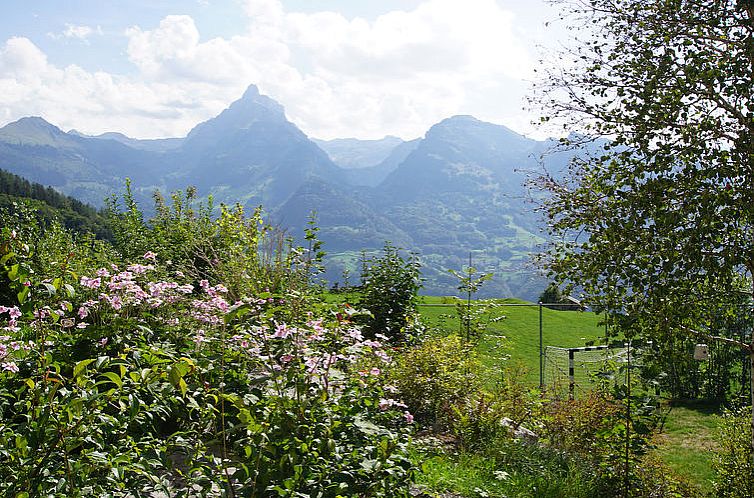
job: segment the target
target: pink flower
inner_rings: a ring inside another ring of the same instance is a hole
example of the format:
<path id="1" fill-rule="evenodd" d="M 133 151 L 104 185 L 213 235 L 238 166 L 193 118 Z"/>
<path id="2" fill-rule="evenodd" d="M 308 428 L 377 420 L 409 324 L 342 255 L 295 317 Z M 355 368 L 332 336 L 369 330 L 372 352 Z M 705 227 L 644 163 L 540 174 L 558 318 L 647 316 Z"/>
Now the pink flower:
<path id="1" fill-rule="evenodd" d="M 373 376 L 379 376 L 381 372 L 382 371 L 378 368 L 375 367 L 371 369 L 369 373 Z"/>
<path id="2" fill-rule="evenodd" d="M 407 423 L 409 424 L 413 423 L 414 419 L 413 415 L 410 412 L 406 411 L 405 411 L 403 415 Z"/>
<path id="3" fill-rule="evenodd" d="M 227 312 L 229 309 L 229 304 L 223 299 L 219 297 L 215 297 L 212 301 L 212 302 L 217 309 L 223 312 Z"/>
<path id="4" fill-rule="evenodd" d="M 155 261 L 156 261 L 157 254 L 151 251 L 148 251 L 143 255 L 144 259 Z"/>
<path id="5" fill-rule="evenodd" d="M 14 320 L 21 317 L 22 315 L 18 307 L 13 307 L 8 309 L 9 315 L 12 321 L 13 320 Z"/>
<path id="6" fill-rule="evenodd" d="M 374 355 L 379 358 L 383 361 L 385 362 L 389 362 L 391 360 L 390 356 L 385 353 L 385 352 L 381 350 L 376 350 L 378 351 L 374 351 Z"/>
<path id="7" fill-rule="evenodd" d="M 19 372 L 19 369 L 15 362 L 3 362 L 2 365 L 2 369 L 10 372 L 15 373 Z"/>
<path id="8" fill-rule="evenodd" d="M 381 399 L 380 400 L 378 404 L 379 409 L 383 411 L 388 409 L 393 404 L 393 400 L 391 399 L 383 399 L 385 398 Z"/>
<path id="9" fill-rule="evenodd" d="M 80 280 L 80 284 L 85 287 L 93 289 L 99 288 L 101 284 L 101 282 L 100 278 L 96 278 L 92 279 L 84 276 L 82 276 Z"/>
<path id="10" fill-rule="evenodd" d="M 198 329 L 194 338 L 194 342 L 199 346 L 202 342 L 206 342 L 205 333 L 204 329 Z"/>
<path id="11" fill-rule="evenodd" d="M 89 314 L 89 310 L 85 306 L 81 306 L 78 311 L 78 313 L 77 313 L 80 319 L 82 319 L 86 318 Z"/>
<path id="12" fill-rule="evenodd" d="M 284 339 L 288 337 L 291 331 L 285 324 L 279 324 L 278 326 L 277 324 L 275 331 L 272 336 L 274 338 L 280 338 Z"/>
<path id="13" fill-rule="evenodd" d="M 305 362 L 305 364 L 309 372 L 312 373 L 315 371 L 319 362 L 319 359 L 315 357 L 309 357 Z"/>
<path id="14" fill-rule="evenodd" d="M 151 265 L 132 264 L 134 265 L 128 265 L 127 270 L 130 272 L 137 275 L 143 274 L 150 270 L 152 270 L 155 268 Z"/>
<path id="15" fill-rule="evenodd" d="M 181 293 L 184 294 L 190 294 L 192 293 L 194 289 L 193 285 L 189 284 L 187 284 L 176 287 L 176 291 Z"/>
<path id="16" fill-rule="evenodd" d="M 107 299 L 110 304 L 114 310 L 120 310 L 122 307 L 123 303 L 120 297 L 116 295 L 117 296 L 109 297 L 108 295 Z"/>

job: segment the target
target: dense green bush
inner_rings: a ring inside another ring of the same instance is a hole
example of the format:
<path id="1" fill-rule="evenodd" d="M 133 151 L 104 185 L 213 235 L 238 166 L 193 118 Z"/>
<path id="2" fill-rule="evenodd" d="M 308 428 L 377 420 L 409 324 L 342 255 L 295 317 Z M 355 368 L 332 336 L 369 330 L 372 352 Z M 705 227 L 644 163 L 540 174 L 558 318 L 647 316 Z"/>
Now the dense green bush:
<path id="1" fill-rule="evenodd" d="M 746 407 L 738 410 L 726 413 L 721 422 L 719 444 L 714 462 L 714 468 L 716 475 L 714 484 L 715 496 L 722 498 L 740 498 L 754 496 L 754 454 L 751 448 L 752 429 L 751 424 L 751 407 Z"/>
<path id="2" fill-rule="evenodd" d="M 361 295 L 358 304 L 372 314 L 365 324 L 365 331 L 371 338 L 381 333 L 394 343 L 404 343 L 410 340 L 415 328 L 417 297 L 419 289 L 421 288 L 420 265 L 415 253 L 404 257 L 399 250 L 387 242 L 381 255 L 364 260 L 361 277 Z"/>
<path id="3" fill-rule="evenodd" d="M 252 239 L 248 224 L 233 224 L 242 214 L 231 210 L 216 218 L 197 221 L 183 215 L 185 235 L 168 235 L 167 230 L 148 224 L 115 227 L 123 245 L 131 232 L 135 247 L 155 241 L 164 243 L 139 255 L 121 255 L 73 237 L 59 227 L 38 228 L 17 216 L 3 218 L 0 231 L 0 270 L 6 290 L 0 314 L 0 496 L 147 496 L 157 491 L 172 496 L 406 496 L 413 471 L 405 455 L 412 414 L 383 387 L 381 371 L 391 359 L 381 343 L 363 338 L 352 308 L 333 308 L 308 301 L 299 266 L 301 250 L 262 260 L 261 238 Z M 230 256 L 246 255 L 242 261 L 210 262 L 206 274 L 226 278 L 212 282 L 189 270 L 198 266 L 190 250 L 206 243 Z M 289 293 L 260 290 L 250 277 L 276 274 L 300 286 Z M 141 223 L 139 211 L 131 210 L 132 221 Z"/>
<path id="4" fill-rule="evenodd" d="M 419 424 L 433 427 L 437 430 L 450 428 L 457 408 L 465 406 L 480 396 L 482 391 L 481 364 L 472 345 L 467 343 L 457 336 L 452 335 L 446 337 L 430 338 L 418 346 L 407 348 L 397 358 L 390 372 L 390 380 L 397 387 L 399 396 L 407 405 Z"/>

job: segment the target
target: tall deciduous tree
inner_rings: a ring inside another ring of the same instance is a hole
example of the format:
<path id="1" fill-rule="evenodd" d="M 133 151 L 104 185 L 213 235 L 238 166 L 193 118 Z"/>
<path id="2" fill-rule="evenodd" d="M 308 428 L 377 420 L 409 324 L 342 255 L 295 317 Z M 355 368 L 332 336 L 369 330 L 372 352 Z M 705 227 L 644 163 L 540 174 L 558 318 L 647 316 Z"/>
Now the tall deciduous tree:
<path id="1" fill-rule="evenodd" d="M 711 334 L 720 315 L 746 312 L 754 297 L 754 41 L 754 0 L 564 0 L 556 2 L 578 35 L 574 47 L 562 53 L 560 63 L 546 74 L 535 98 L 544 105 L 550 120 L 558 119 L 590 136 L 606 139 L 599 148 L 573 162 L 566 177 L 543 174 L 536 183 L 549 193 L 543 207 L 554 242 L 544 257 L 547 266 L 559 281 L 571 281 L 583 287 L 587 300 L 608 308 L 633 331 L 638 329 L 660 336 L 680 334 Z M 749 354 L 754 367 L 754 342 L 750 330 L 747 338 L 717 337 L 736 344 Z"/>

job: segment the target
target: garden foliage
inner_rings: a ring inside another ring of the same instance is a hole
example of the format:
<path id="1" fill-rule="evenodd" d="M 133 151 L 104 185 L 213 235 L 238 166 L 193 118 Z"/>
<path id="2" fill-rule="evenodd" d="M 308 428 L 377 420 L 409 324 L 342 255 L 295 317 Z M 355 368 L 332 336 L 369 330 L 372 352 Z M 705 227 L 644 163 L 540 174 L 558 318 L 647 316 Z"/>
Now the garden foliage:
<path id="1" fill-rule="evenodd" d="M 752 437 L 751 414 L 747 409 L 739 409 L 726 413 L 720 426 L 719 443 L 714 464 L 716 473 L 715 484 L 715 496 L 722 498 L 741 498 L 754 496 L 754 458 L 748 448 L 748 444 Z"/>
<path id="2" fill-rule="evenodd" d="M 404 343 L 410 339 L 415 326 L 418 292 L 421 287 L 420 264 L 416 254 L 402 255 L 400 250 L 386 242 L 381 255 L 364 259 L 361 277 L 361 297 L 358 304 L 372 315 L 365 323 L 365 332 L 371 336 L 380 333 L 386 335 L 392 343 Z"/>
<path id="3" fill-rule="evenodd" d="M 305 296 L 310 254 L 269 239 L 258 212 L 247 218 L 240 207 L 223 209 L 216 220 L 206 210 L 192 211 L 189 199 L 178 197 L 170 208 L 163 206 L 148 224 L 133 203 L 123 211 L 112 210 L 117 250 L 86 237 L 75 237 L 56 224 L 42 229 L 27 212 L 4 216 L 0 236 L 0 272 L 3 278 L 0 311 L 0 489 L 2 496 L 148 496 L 158 491 L 170 496 L 404 496 L 413 471 L 404 454 L 412 416 L 383 383 L 380 372 L 391 360 L 380 335 L 366 340 L 357 324 L 354 309 L 320 306 Z"/>

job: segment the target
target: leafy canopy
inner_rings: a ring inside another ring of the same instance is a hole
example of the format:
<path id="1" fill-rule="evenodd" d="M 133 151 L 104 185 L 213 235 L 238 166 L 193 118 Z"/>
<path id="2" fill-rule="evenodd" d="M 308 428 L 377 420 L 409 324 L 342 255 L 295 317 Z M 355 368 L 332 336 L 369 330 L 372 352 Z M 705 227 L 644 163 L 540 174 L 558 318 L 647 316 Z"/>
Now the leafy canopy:
<path id="1" fill-rule="evenodd" d="M 536 182 L 548 195 L 543 207 L 553 242 L 543 260 L 556 279 L 581 285 L 589 301 L 616 311 L 635 328 L 642 324 L 664 331 L 708 324 L 721 314 L 737 312 L 754 273 L 754 4 L 751 0 L 597 0 L 563 1 L 564 16 L 579 33 L 576 46 L 562 54 L 561 66 L 547 73 L 536 97 L 554 119 L 603 140 L 571 165 L 566 179 L 546 172 Z M 579 146 L 579 140 L 572 136 L 567 145 Z"/>

